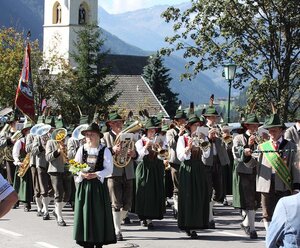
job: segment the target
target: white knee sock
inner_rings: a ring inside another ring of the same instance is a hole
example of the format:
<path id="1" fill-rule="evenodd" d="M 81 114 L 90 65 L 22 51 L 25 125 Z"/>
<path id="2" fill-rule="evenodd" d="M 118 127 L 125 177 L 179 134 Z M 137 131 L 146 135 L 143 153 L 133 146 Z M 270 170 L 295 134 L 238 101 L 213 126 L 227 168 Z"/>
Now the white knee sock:
<path id="1" fill-rule="evenodd" d="M 263 223 L 264 221 L 264 226 L 266 231 L 268 231 L 268 230 L 270 223 L 269 221 L 264 220 Z"/>
<path id="2" fill-rule="evenodd" d="M 242 223 L 244 227 L 249 226 L 249 211 L 247 210 L 242 210 L 242 214 L 244 218 L 243 222 Z"/>
<path id="3" fill-rule="evenodd" d="M 58 221 L 62 221 L 63 220 L 62 213 L 63 202 L 56 202 L 55 205 L 55 211 L 57 215 Z"/>
<path id="4" fill-rule="evenodd" d="M 116 211 L 111 212 L 113 213 L 113 220 L 115 228 L 115 233 L 117 234 L 121 232 L 121 212 L 119 211 L 116 212 Z"/>
<path id="5" fill-rule="evenodd" d="M 43 209 L 42 211 L 45 213 L 48 213 L 48 207 L 49 201 L 49 197 L 42 197 Z"/>
<path id="6" fill-rule="evenodd" d="M 35 197 L 37 207 L 37 211 L 42 211 L 43 205 L 41 197 Z"/>
<path id="7" fill-rule="evenodd" d="M 175 210 L 178 211 L 178 195 L 173 195 L 174 207 Z"/>
<path id="8" fill-rule="evenodd" d="M 128 211 L 122 210 L 121 211 L 121 221 L 125 219 L 127 217 Z"/>

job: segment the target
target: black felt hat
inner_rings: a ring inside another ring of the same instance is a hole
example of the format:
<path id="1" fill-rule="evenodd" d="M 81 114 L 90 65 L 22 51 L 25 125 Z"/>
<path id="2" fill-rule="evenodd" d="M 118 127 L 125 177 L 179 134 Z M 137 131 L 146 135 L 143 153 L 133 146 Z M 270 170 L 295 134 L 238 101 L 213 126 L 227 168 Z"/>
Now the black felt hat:
<path id="1" fill-rule="evenodd" d="M 85 130 L 81 131 L 81 134 L 85 136 L 86 132 L 88 132 L 88 131 L 97 133 L 100 137 L 101 139 L 103 136 L 103 135 L 100 131 L 100 130 L 99 126 L 95 123 L 91 123 Z"/>

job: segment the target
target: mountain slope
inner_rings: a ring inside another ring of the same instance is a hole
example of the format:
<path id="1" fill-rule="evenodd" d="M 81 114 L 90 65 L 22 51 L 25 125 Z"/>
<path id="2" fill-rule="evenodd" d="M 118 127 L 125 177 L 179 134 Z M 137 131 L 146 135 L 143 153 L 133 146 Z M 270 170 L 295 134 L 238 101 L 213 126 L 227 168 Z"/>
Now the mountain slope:
<path id="1" fill-rule="evenodd" d="M 135 29 L 137 25 L 131 26 L 135 23 L 143 27 L 148 22 L 151 27 L 147 30 L 144 29 L 144 33 L 139 33 L 137 29 L 137 35 L 133 37 L 129 36 L 131 40 L 138 39 L 145 43 L 154 44 L 156 48 L 163 42 L 162 37 L 168 33 L 166 26 L 155 20 L 156 13 L 167 8 L 167 6 L 159 6 L 150 9 L 140 10 L 130 13 L 130 15 L 124 14 L 121 15 L 121 20 L 103 11 L 103 9 L 99 9 L 99 17 L 100 21 L 99 25 L 102 30 L 102 36 L 105 40 L 104 46 L 104 50 L 110 50 L 111 54 L 133 55 L 140 56 L 148 56 L 156 51 L 153 47 L 147 46 L 140 48 L 135 46 L 134 42 L 129 44 L 120 39 L 121 33 L 116 35 L 111 33 L 111 29 L 118 29 L 124 32 Z M 0 11 L 0 22 L 1 26 L 14 26 L 20 31 L 26 31 L 30 29 L 32 34 L 33 39 L 38 38 L 41 44 L 43 44 L 42 38 L 43 36 L 43 5 L 44 1 L 40 0 L 14 0 L 12 1 L 3 1 Z M 185 61 L 181 58 L 174 56 L 165 58 L 165 66 L 170 69 L 170 74 L 173 79 L 170 86 L 173 91 L 179 94 L 179 98 L 185 103 L 192 101 L 199 103 L 208 102 L 210 93 L 215 93 L 216 96 L 224 97 L 226 94 L 223 89 L 219 87 L 207 76 L 201 73 L 191 82 L 187 81 L 180 82 L 180 75 L 184 70 Z M 161 32 L 161 37 L 156 37 L 157 30 Z M 110 22 L 109 26 L 104 25 L 105 22 Z M 145 19 L 143 19 L 143 13 L 145 13 Z"/>

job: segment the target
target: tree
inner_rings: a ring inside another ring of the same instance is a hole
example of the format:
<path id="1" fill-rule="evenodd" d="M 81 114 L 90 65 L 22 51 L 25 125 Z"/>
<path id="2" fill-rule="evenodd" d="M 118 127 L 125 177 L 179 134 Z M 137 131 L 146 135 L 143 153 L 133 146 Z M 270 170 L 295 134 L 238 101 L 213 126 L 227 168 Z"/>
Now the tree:
<path id="1" fill-rule="evenodd" d="M 183 11 L 173 7 L 168 8 L 162 15 L 166 22 L 173 22 L 173 29 L 175 33 L 172 37 L 166 37 L 166 41 L 172 46 L 161 50 L 161 54 L 170 54 L 176 51 L 183 51 L 183 56 L 187 61 L 186 67 L 189 71 L 182 76 L 189 78 L 203 70 L 220 66 L 231 58 L 239 68 L 234 85 L 235 88 L 243 88 L 244 84 L 249 84 L 248 95 L 248 103 L 258 102 L 257 109 L 261 114 L 269 114 L 271 110 L 270 103 L 272 101 L 284 121 L 295 114 L 300 105 L 300 84 L 299 80 L 300 68 L 299 63 L 300 27 L 300 6 L 298 0 L 246 0 L 242 1 L 232 0 L 191 0 L 191 7 Z"/>
<path id="2" fill-rule="evenodd" d="M 0 106 L 3 107 L 8 106 L 13 107 L 17 88 L 21 73 L 23 64 L 25 47 L 26 43 L 24 33 L 16 31 L 13 27 L 7 28 L 2 27 L 0 30 L 0 55 L 0 83 L 1 87 L 0 96 Z M 38 65 L 42 59 L 42 53 L 39 48 L 37 39 L 36 41 L 30 42 L 31 50 L 31 60 L 32 76 L 37 72 Z M 33 76 L 33 81 L 35 79 Z"/>
<path id="3" fill-rule="evenodd" d="M 109 73 L 109 68 L 97 68 L 97 65 L 101 64 L 106 53 L 100 52 L 103 45 L 104 41 L 100 36 L 100 30 L 95 24 L 90 24 L 85 26 L 77 32 L 77 40 L 75 43 L 76 53 L 71 54 L 72 57 L 77 65 L 74 72 L 75 77 L 69 89 L 72 102 L 80 107 L 83 113 L 87 115 L 91 118 L 94 114 L 96 109 L 101 114 L 106 113 L 108 108 L 115 103 L 120 94 L 121 93 L 111 94 L 114 88 L 117 80 L 113 77 L 108 77 Z"/>
<path id="4" fill-rule="evenodd" d="M 178 102 L 177 93 L 173 93 L 169 87 L 169 85 L 172 79 L 168 74 L 169 70 L 163 64 L 163 60 L 159 53 L 157 53 L 149 57 L 148 61 L 148 65 L 145 66 L 143 72 L 143 77 L 146 81 L 166 110 L 171 116 L 175 115 L 176 110 L 178 107 Z"/>

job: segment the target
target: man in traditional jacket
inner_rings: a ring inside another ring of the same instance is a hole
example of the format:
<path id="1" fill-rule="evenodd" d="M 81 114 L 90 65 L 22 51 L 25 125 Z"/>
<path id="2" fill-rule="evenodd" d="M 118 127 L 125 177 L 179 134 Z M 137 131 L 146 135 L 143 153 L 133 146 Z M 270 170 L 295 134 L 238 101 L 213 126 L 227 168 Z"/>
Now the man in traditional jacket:
<path id="1" fill-rule="evenodd" d="M 111 200 L 112 203 L 113 217 L 115 228 L 116 235 L 118 242 L 123 240 L 121 229 L 121 221 L 127 216 L 127 212 L 131 210 L 133 190 L 133 180 L 135 176 L 134 169 L 133 159 L 131 159 L 127 166 L 120 168 L 114 162 L 113 172 L 108 178 L 108 187 Z M 122 130 L 124 121 L 122 117 L 116 112 L 111 112 L 106 123 L 110 128 L 110 131 L 105 133 L 102 141 L 105 146 L 111 150 L 113 157 L 121 153 L 121 145 L 119 142 L 115 143 L 115 140 Z M 135 149 L 133 147 L 133 150 L 129 150 L 127 156 L 133 158 L 137 156 Z"/>
<path id="2" fill-rule="evenodd" d="M 299 192 L 300 186 L 300 170 L 298 165 L 296 162 L 296 146 L 294 143 L 284 139 L 283 134 L 285 127 L 281 122 L 279 117 L 276 113 L 269 116 L 264 124 L 264 128 L 269 130 L 270 140 L 259 145 L 258 148 L 260 152 L 257 160 L 253 155 L 251 148 L 245 148 L 244 153 L 244 161 L 247 167 L 256 167 L 257 171 L 257 179 L 256 190 L 262 193 L 262 201 L 263 219 L 266 230 L 267 230 L 273 215 L 274 209 L 278 201 L 281 197 L 289 195 L 293 193 Z"/>
<path id="3" fill-rule="evenodd" d="M 178 138 L 183 135 L 186 131 L 186 130 L 185 126 L 187 117 L 185 112 L 183 110 L 179 109 L 178 109 L 174 118 L 174 122 L 171 127 L 167 132 L 166 135 L 166 139 L 169 149 L 169 161 L 168 161 L 171 168 L 171 173 L 173 184 L 173 202 L 174 200 L 173 210 L 175 219 L 177 217 L 178 207 L 178 196 L 179 180 L 178 175 L 179 177 L 179 171 L 180 163 L 181 163 L 177 157 L 176 150 Z"/>
<path id="4" fill-rule="evenodd" d="M 211 150 L 209 158 L 204 158 L 204 163 L 207 167 L 208 171 L 208 175 L 207 180 L 209 181 L 211 198 L 210 207 L 210 228 L 215 228 L 215 224 L 213 216 L 213 208 L 214 202 L 223 202 L 225 195 L 223 184 L 223 171 L 222 166 L 226 166 L 230 163 L 227 151 L 225 145 L 220 137 L 220 130 L 217 124 L 217 119 L 219 115 L 212 103 L 205 111 L 204 116 L 207 122 L 206 125 L 209 129 L 210 137 L 209 141 L 211 144 Z M 213 188 L 214 190 L 214 196 L 213 193 Z"/>
<path id="5" fill-rule="evenodd" d="M 241 227 L 250 238 L 253 239 L 257 238 L 257 234 L 255 228 L 255 220 L 256 198 L 256 168 L 248 168 L 244 163 L 242 157 L 243 149 L 250 148 L 255 151 L 257 148 L 256 136 L 259 125 L 260 125 L 258 119 L 255 114 L 249 114 L 246 119 L 242 124 L 246 128 L 246 132 L 244 134 L 240 134 L 235 137 L 233 141 L 233 147 L 232 149 L 234 157 L 233 185 L 233 206 L 241 209 L 243 218 L 243 222 L 241 223 Z"/>

